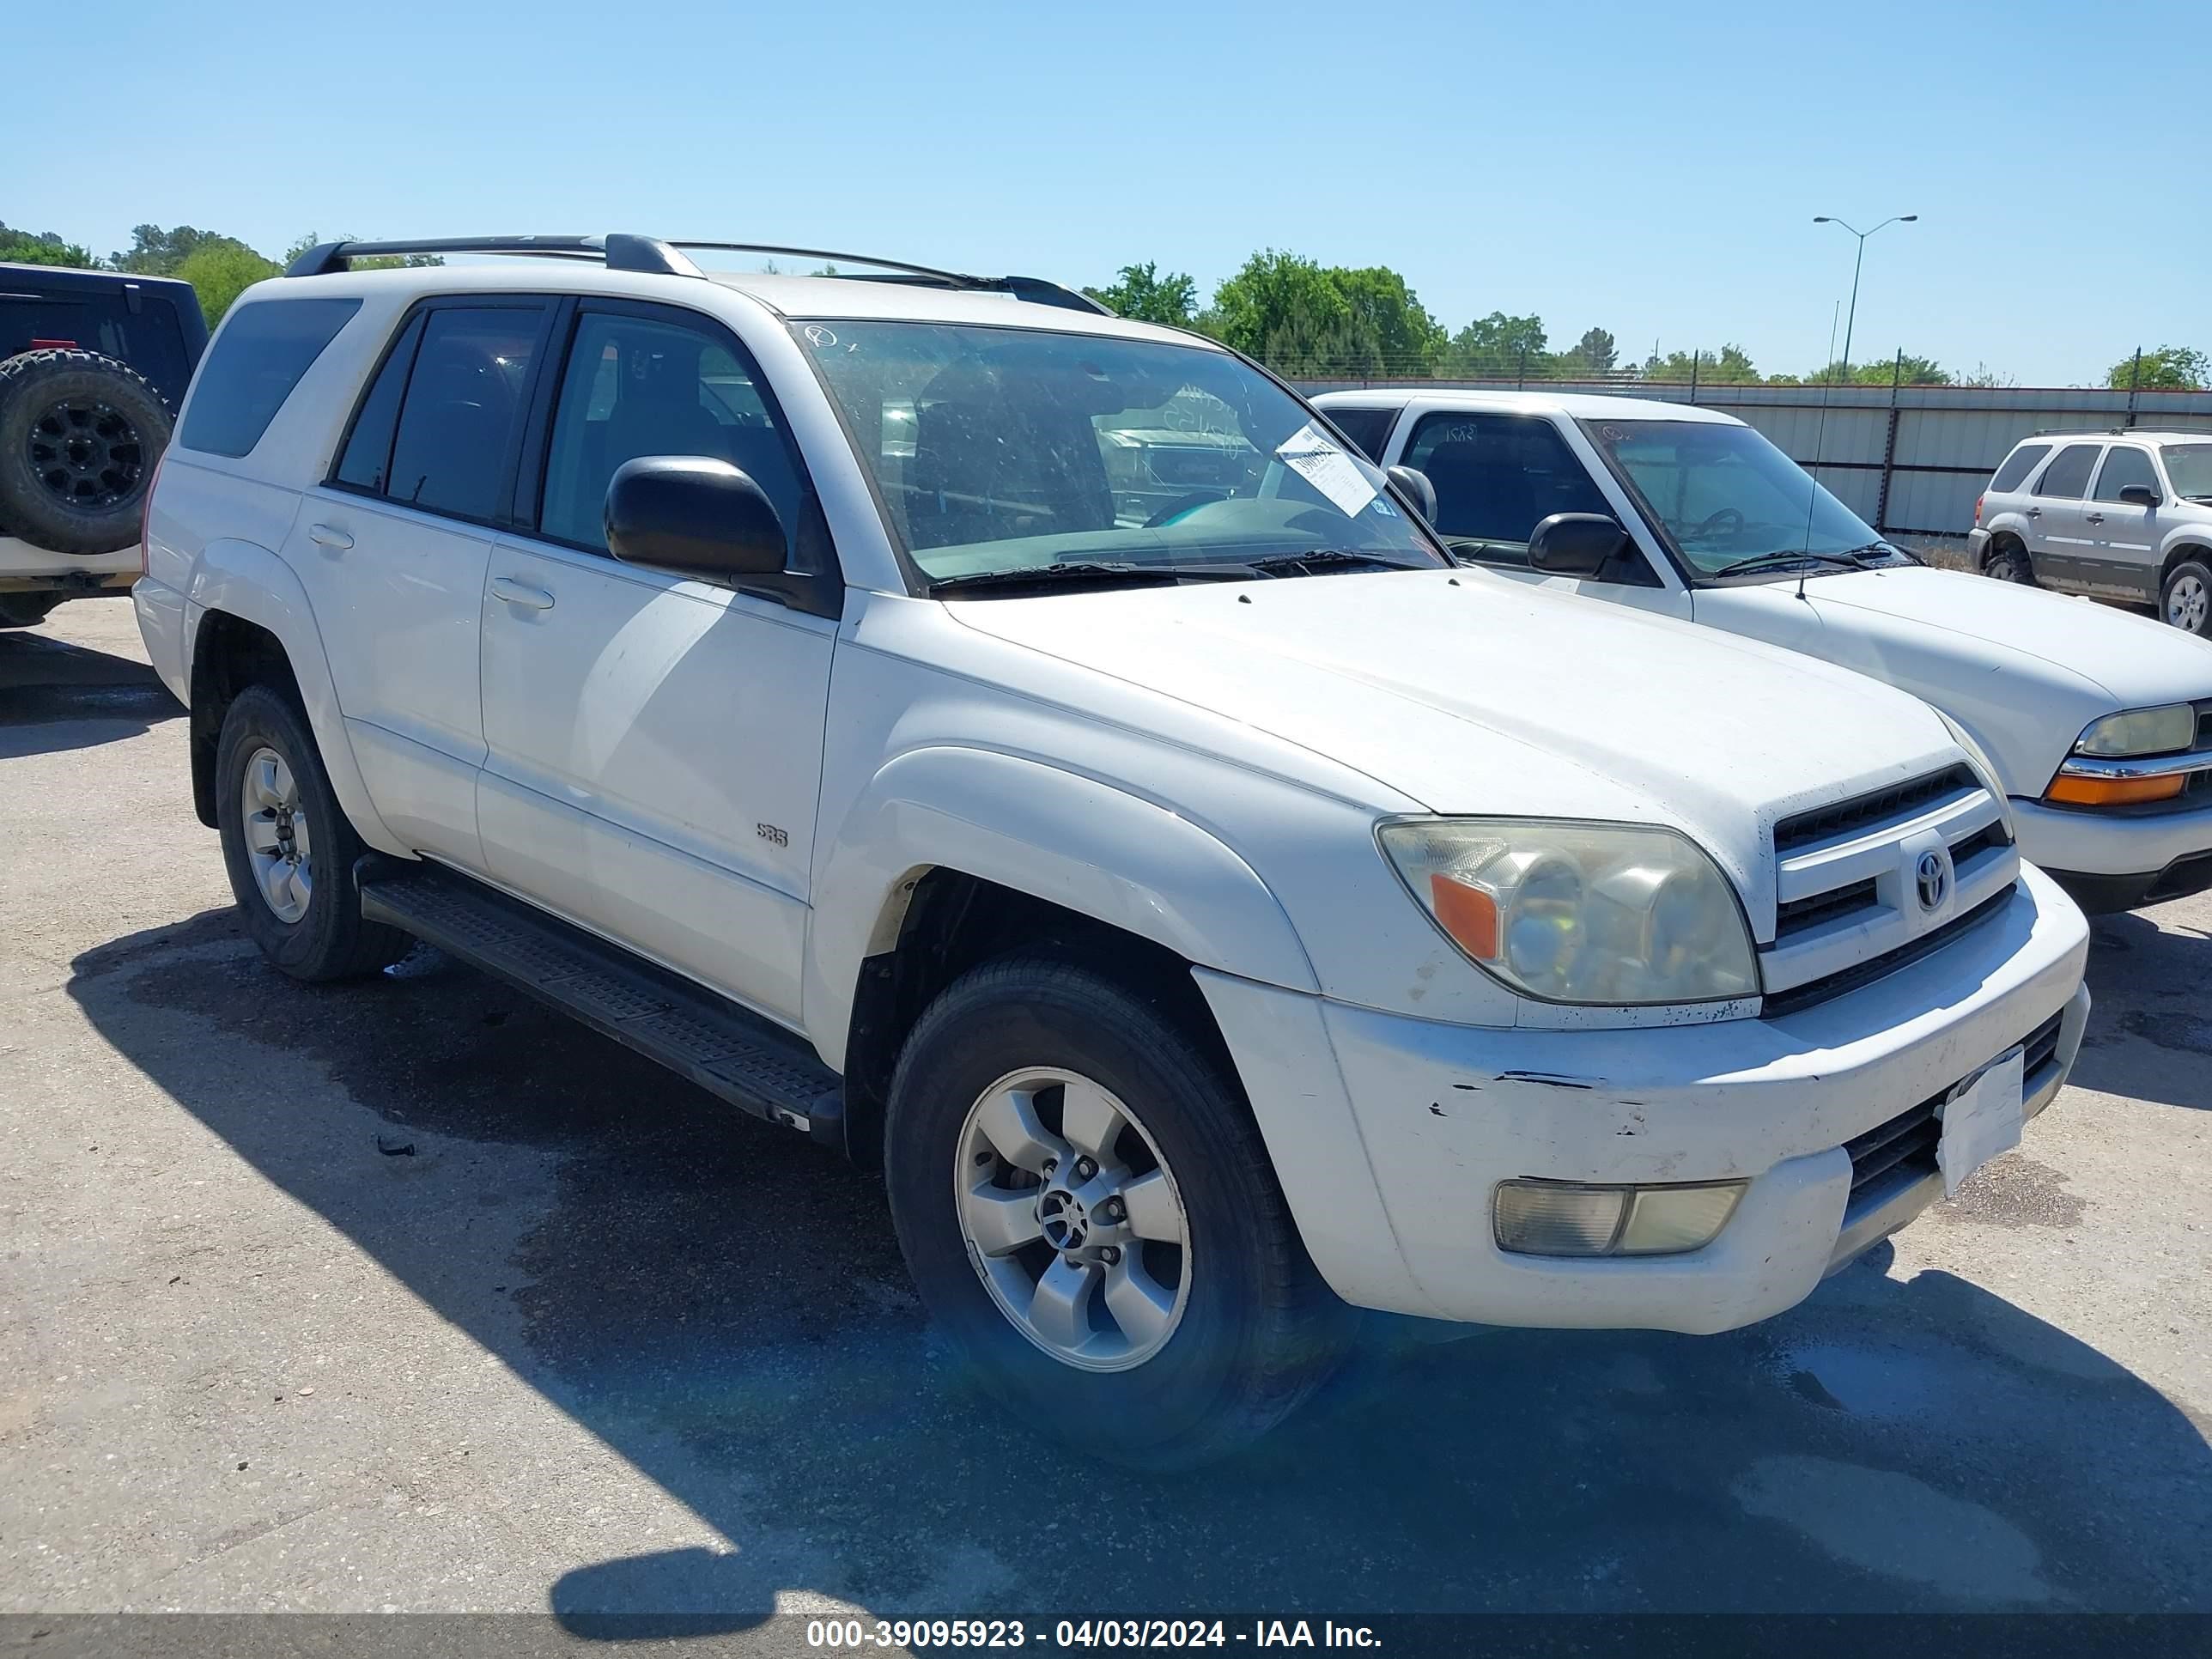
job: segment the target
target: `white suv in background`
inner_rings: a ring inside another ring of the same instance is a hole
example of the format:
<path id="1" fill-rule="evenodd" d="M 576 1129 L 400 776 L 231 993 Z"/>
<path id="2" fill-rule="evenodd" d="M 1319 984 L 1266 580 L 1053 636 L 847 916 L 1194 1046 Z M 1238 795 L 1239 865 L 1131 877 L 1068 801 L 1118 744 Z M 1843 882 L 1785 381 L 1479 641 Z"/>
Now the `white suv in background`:
<path id="1" fill-rule="evenodd" d="M 2157 607 L 2166 623 L 2201 638 L 2212 633 L 2212 432 L 2124 431 L 2039 434 L 2018 445 L 2002 462 L 1978 504 L 1968 544 L 1977 568 L 2004 580 Z"/>
<path id="2" fill-rule="evenodd" d="M 2012 811 L 1960 732 L 1917 699 L 1760 646 L 1559 599 L 1455 567 L 1377 470 L 1346 453 L 1296 395 L 1212 343 L 1109 316 L 1051 284 L 887 267 L 888 277 L 709 276 L 667 243 L 619 237 L 321 247 L 231 310 L 191 395 L 153 499 L 137 609 L 153 662 L 190 708 L 191 779 L 252 938 L 283 971 L 314 981 L 375 970 L 424 938 L 669 1065 L 733 1104 L 883 1165 L 895 1233 L 924 1300 L 992 1389 L 1050 1431 L 1133 1463 L 1186 1464 L 1258 1434 L 1315 1387 L 1350 1336 L 1347 1305 L 1455 1321 L 1716 1332 L 1778 1313 L 2016 1139 L 2066 1076 L 2087 1018 L 2082 916 L 2014 847 Z M 568 253 L 426 269 L 349 271 L 355 253 Z"/>
<path id="3" fill-rule="evenodd" d="M 1683 404 L 1608 396 L 1396 389 L 1328 393 L 1317 404 L 1375 460 L 1421 472 L 1434 499 L 1434 526 L 1459 558 L 1528 582 L 1763 640 L 1877 678 L 1931 702 L 1972 735 L 2013 803 L 2023 855 L 2050 871 L 2088 909 L 2108 912 L 2179 897 L 2212 886 L 2212 645 L 2131 614 L 1929 568 L 1887 543 L 1760 434 L 1732 416 Z"/>

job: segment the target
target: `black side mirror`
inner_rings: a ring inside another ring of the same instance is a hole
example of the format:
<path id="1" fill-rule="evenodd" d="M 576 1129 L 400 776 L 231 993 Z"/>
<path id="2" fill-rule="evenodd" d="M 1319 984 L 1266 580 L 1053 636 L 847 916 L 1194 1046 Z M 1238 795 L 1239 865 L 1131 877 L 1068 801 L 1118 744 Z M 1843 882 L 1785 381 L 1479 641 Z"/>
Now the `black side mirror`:
<path id="1" fill-rule="evenodd" d="M 2162 498 L 2159 491 L 2151 486 L 2141 484 L 2125 484 L 2118 491 L 2121 502 L 2147 507 L 2154 507 L 2162 504 Z"/>
<path id="2" fill-rule="evenodd" d="M 1394 465 L 1387 469 L 1387 476 L 1413 502 L 1425 520 L 1433 523 L 1437 512 L 1437 498 L 1432 483 L 1422 471 L 1402 465 Z"/>
<path id="3" fill-rule="evenodd" d="M 629 459 L 617 469 L 608 486 L 603 520 L 610 551 L 624 562 L 714 580 L 779 574 L 785 568 L 787 542 L 778 514 L 764 492 L 746 473 L 726 461 L 702 457 L 649 456 Z"/>
<path id="4" fill-rule="evenodd" d="M 1528 562 L 1533 568 L 1553 574 L 1597 577 L 1631 544 L 1627 532 L 1616 519 L 1601 514 L 1562 513 L 1550 515 L 1535 525 L 1528 545 Z"/>

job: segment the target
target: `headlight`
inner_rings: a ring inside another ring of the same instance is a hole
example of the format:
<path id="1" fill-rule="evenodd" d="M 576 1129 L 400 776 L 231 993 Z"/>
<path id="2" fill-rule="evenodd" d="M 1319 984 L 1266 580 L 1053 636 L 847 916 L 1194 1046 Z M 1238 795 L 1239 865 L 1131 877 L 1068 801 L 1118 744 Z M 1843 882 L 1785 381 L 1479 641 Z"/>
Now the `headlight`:
<path id="1" fill-rule="evenodd" d="M 1663 828 L 1516 819 L 1428 819 L 1389 822 L 1379 830 L 1382 846 L 1402 879 L 1448 936 L 1477 965 L 1516 990 L 1548 1001 L 1613 1006 L 1690 1003 L 1754 996 L 1758 992 L 1756 960 L 1747 927 L 1732 889 L 1708 855 L 1680 833 Z"/>
<path id="2" fill-rule="evenodd" d="M 2110 758 L 2151 756 L 2188 750 L 2195 741 L 2197 715 L 2191 704 L 2181 703 L 2120 713 L 2096 720 L 2082 732 L 2074 746 L 2075 754 Z"/>

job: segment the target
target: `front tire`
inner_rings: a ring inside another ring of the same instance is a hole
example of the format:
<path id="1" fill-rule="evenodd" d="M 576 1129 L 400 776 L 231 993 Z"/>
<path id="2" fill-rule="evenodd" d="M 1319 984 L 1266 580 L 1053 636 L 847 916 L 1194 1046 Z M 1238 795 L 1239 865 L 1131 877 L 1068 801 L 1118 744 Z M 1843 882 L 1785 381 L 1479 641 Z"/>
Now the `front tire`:
<path id="1" fill-rule="evenodd" d="M 225 864 L 246 929 L 276 967 L 303 982 L 331 981 L 374 973 L 405 954 L 412 942 L 394 929 L 363 921 L 352 867 L 364 850 L 339 806 L 305 717 L 292 702 L 266 685 L 255 685 L 241 692 L 226 712 L 218 743 L 216 773 L 217 817 Z"/>
<path id="2" fill-rule="evenodd" d="M 2200 638 L 2212 635 L 2212 569 L 2196 559 L 2180 562 L 2168 573 L 2162 586 L 2160 613 L 2166 622 Z"/>
<path id="3" fill-rule="evenodd" d="M 899 1243 L 926 1305 L 986 1389 L 1033 1425 L 1096 1456 L 1147 1469 L 1185 1468 L 1227 1455 L 1256 1438 L 1299 1405 L 1334 1370 L 1350 1321 L 1304 1251 L 1239 1086 L 1160 1003 L 1091 968 L 1053 957 L 1023 954 L 978 967 L 943 993 L 911 1033 L 893 1079 L 886 1125 L 885 1177 Z"/>

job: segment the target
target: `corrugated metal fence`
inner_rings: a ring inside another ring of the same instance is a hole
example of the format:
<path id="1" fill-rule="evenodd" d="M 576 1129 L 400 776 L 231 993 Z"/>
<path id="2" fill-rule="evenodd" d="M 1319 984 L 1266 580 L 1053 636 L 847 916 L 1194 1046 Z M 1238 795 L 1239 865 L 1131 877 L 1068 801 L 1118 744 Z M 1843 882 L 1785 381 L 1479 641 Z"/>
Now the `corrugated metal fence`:
<path id="1" fill-rule="evenodd" d="M 1532 382 L 1528 390 L 1599 393 L 1688 403 L 1727 411 L 1761 431 L 1867 521 L 1886 534 L 1917 538 L 1960 538 L 1972 527 L 1975 500 L 2014 443 L 2039 431 L 2142 428 L 2212 431 L 2212 392 L 2188 392 L 1942 386 L 1781 386 L 1659 384 L 1640 381 Z M 1308 393 L 1370 386 L 1511 390 L 1512 380 L 1332 380 L 1300 383 Z"/>

